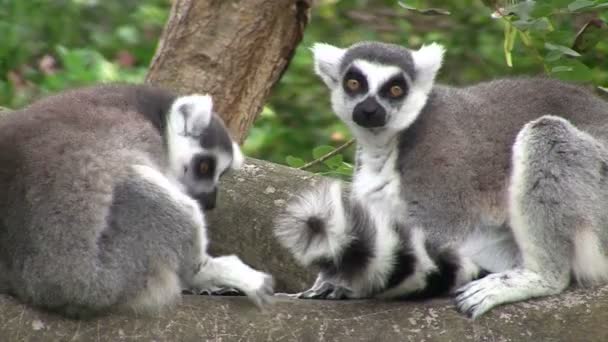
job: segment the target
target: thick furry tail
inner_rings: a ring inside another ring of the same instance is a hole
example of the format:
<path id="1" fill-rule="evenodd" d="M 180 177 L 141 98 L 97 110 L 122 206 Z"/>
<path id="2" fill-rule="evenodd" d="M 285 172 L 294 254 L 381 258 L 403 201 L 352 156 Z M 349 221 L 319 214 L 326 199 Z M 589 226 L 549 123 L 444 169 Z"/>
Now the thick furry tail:
<path id="1" fill-rule="evenodd" d="M 298 262 L 306 267 L 335 261 L 340 258 L 345 248 L 351 243 L 352 237 L 350 233 L 349 221 L 347 217 L 348 205 L 348 194 L 343 190 L 341 182 L 335 181 L 325 181 L 313 188 L 308 189 L 289 202 L 285 211 L 276 219 L 274 232 L 280 243 L 292 253 Z"/>

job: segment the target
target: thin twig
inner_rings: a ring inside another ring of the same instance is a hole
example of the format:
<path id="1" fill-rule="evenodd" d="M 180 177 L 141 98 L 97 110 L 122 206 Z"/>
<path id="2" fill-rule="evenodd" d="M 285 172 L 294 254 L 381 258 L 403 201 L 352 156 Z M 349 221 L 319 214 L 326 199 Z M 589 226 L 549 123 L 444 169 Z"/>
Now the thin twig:
<path id="1" fill-rule="evenodd" d="M 305 170 L 315 165 L 323 162 L 336 155 L 350 146 L 354 143 L 355 139 L 353 138 L 348 141 L 342 145 L 315 160 L 312 161 L 298 168 L 298 169 Z"/>

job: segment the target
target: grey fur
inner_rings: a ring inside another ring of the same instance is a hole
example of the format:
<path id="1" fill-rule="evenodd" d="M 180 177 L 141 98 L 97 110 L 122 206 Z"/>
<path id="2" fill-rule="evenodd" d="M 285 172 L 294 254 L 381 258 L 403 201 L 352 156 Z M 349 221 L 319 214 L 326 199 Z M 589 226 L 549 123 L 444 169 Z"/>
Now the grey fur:
<path id="1" fill-rule="evenodd" d="M 338 83 L 322 73 L 347 55 L 352 60 L 367 58 L 367 53 L 355 54 L 353 47 L 345 50 L 335 49 L 330 59 L 320 53 L 316 57 L 316 69 L 331 90 L 333 107 L 338 116 L 348 124 L 358 141 L 357 165 L 353 183 L 353 200 L 361 201 L 375 217 L 387 216 L 410 234 L 398 234 L 398 240 L 415 250 L 417 269 L 426 265 L 430 273 L 441 264 L 433 256 L 432 250 L 448 248 L 453 251 L 459 267 L 451 289 L 469 283 L 455 292 L 458 309 L 475 318 L 497 305 L 561 292 L 570 282 L 571 277 L 583 284 L 608 283 L 608 216 L 605 209 L 608 193 L 606 177 L 607 173 L 608 104 L 582 87 L 546 78 L 512 78 L 490 81 L 467 87 L 433 86 L 426 93 L 421 80 L 432 80 L 441 62 L 440 54 L 434 66 L 417 57 L 433 58 L 428 49 L 403 53 L 405 62 L 412 55 L 417 76 L 411 86 L 424 105 L 418 110 L 409 107 L 407 98 L 401 108 L 393 112 L 385 126 L 371 129 L 359 126 L 351 120 L 352 109 L 364 96 L 351 99 Z M 393 297 L 428 289 L 430 277 L 422 281 L 419 273 L 415 272 L 403 281 L 400 291 L 385 289 L 371 295 Z M 421 235 L 425 243 L 425 250 L 413 248 Z M 496 273 L 473 282 L 484 271 Z M 387 230 L 384 234 L 384 240 L 396 238 Z M 362 43 L 375 50 L 379 45 Z M 433 263 L 424 262 L 426 253 Z M 389 63 L 407 72 L 397 63 Z M 398 51 L 397 46 L 386 51 Z"/>
<path id="2" fill-rule="evenodd" d="M 235 257 L 212 258 L 206 252 L 207 242 L 204 216 L 197 202 L 186 195 L 188 189 L 174 180 L 168 171 L 171 167 L 167 149 L 168 119 L 172 104 L 180 98 L 160 89 L 144 86 L 106 85 L 68 91 L 41 100 L 24 109 L 2 116 L 0 122 L 0 207 L 0 290 L 13 294 L 24 302 L 70 316 L 79 317 L 103 313 L 117 309 L 157 310 L 176 301 L 184 288 L 237 287 L 259 304 L 265 303 L 272 292 L 271 277 L 246 266 Z M 203 135 L 211 129 L 214 135 L 229 139 L 223 125 L 213 124 L 196 134 Z M 219 148 L 233 154 L 232 145 L 220 144 Z M 228 268 L 219 270 L 217 264 Z"/>
<path id="3" fill-rule="evenodd" d="M 417 77 L 414 68 L 414 63 L 409 50 L 397 45 L 371 41 L 357 43 L 350 47 L 344 55 L 340 64 L 340 73 L 343 74 L 352 63 L 354 60 L 359 59 L 386 65 L 395 65 L 402 69 L 413 81 Z"/>

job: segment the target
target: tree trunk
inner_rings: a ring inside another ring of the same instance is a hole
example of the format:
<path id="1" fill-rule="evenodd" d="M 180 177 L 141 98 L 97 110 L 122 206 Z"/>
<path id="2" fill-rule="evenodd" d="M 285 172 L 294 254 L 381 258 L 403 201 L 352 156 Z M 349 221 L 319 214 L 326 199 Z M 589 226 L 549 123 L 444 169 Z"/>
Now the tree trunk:
<path id="1" fill-rule="evenodd" d="M 222 117 L 236 140 L 242 142 L 262 108 L 271 88 L 279 79 L 289 63 L 308 23 L 312 0 L 174 0 L 170 15 L 145 81 L 172 89 L 180 94 L 196 92 L 211 94 L 216 105 L 215 109 Z"/>

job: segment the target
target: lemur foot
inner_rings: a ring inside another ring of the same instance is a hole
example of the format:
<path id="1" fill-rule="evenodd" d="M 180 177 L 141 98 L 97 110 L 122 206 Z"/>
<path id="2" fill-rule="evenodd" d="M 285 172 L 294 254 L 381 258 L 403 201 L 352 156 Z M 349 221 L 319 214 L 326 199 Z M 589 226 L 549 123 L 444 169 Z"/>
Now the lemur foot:
<path id="1" fill-rule="evenodd" d="M 333 284 L 329 282 L 323 282 L 310 289 L 299 293 L 291 294 L 281 293 L 276 295 L 278 296 L 301 299 L 319 299 L 342 300 L 352 298 L 352 291 L 345 287 Z"/>
<path id="2" fill-rule="evenodd" d="M 193 290 L 186 290 L 184 291 L 190 294 L 195 294 L 213 296 L 244 296 L 244 293 L 235 288 L 229 287 L 215 287 L 213 288 L 197 290 L 191 289 Z"/>
<path id="3" fill-rule="evenodd" d="M 474 319 L 480 316 L 496 306 L 504 302 L 502 299 L 502 288 L 503 282 L 500 274 L 491 274 L 481 279 L 470 282 L 455 291 L 455 303 L 458 311 Z"/>

